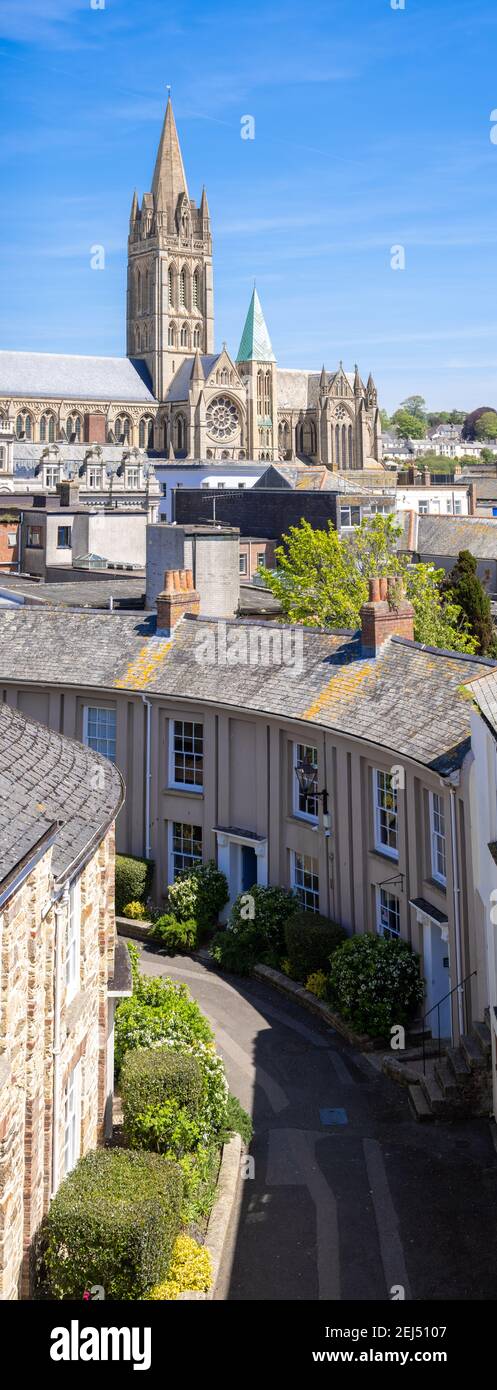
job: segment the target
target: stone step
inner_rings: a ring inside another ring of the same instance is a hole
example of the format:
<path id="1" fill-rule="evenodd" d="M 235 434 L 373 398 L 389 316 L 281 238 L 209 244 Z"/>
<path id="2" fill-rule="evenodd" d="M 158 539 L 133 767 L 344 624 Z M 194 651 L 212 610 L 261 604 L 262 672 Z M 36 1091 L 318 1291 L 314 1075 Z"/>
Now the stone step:
<path id="1" fill-rule="evenodd" d="M 467 1081 L 471 1074 L 471 1070 L 464 1056 L 460 1047 L 449 1047 L 446 1054 L 448 1064 L 455 1076 L 456 1080 L 463 1084 Z"/>
<path id="2" fill-rule="evenodd" d="M 424 1123 L 429 1122 L 434 1120 L 434 1114 L 419 1084 L 415 1085 L 410 1085 L 408 1093 L 410 1107 L 417 1122 Z"/>
<path id="3" fill-rule="evenodd" d="M 419 1083 L 426 1099 L 434 1114 L 443 1114 L 447 1112 L 448 1104 L 442 1089 L 433 1072 L 428 1072 L 424 1075 L 420 1073 Z"/>
<path id="4" fill-rule="evenodd" d="M 461 1036 L 460 1045 L 463 1055 L 471 1071 L 482 1070 L 486 1069 L 486 1060 L 483 1054 L 478 1041 L 472 1034 L 466 1034 Z"/>
<path id="5" fill-rule="evenodd" d="M 436 1062 L 434 1068 L 434 1075 L 442 1091 L 444 1096 L 449 1103 L 456 1101 L 459 1095 L 457 1083 L 454 1073 L 449 1067 L 445 1058 L 440 1061 Z"/>
<path id="6" fill-rule="evenodd" d="M 483 1022 L 475 1022 L 472 1027 L 472 1031 L 478 1042 L 482 1053 L 486 1059 L 491 1059 L 491 1036 L 490 1029 L 487 1023 Z"/>
<path id="7" fill-rule="evenodd" d="M 416 1020 L 408 1026 L 407 1036 L 410 1043 L 416 1046 L 421 1044 L 424 1038 L 425 1042 L 431 1040 L 432 1036 L 432 1033 L 430 1028 L 423 1027 L 423 1020 Z"/>

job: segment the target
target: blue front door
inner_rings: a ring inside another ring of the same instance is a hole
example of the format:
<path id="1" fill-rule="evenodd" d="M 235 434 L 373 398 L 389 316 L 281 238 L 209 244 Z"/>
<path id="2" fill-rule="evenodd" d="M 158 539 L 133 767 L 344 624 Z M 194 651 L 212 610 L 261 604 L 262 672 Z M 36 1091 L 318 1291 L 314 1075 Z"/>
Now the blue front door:
<path id="1" fill-rule="evenodd" d="M 248 892 L 257 882 L 257 859 L 255 851 L 251 846 L 245 845 L 241 845 L 241 892 Z"/>

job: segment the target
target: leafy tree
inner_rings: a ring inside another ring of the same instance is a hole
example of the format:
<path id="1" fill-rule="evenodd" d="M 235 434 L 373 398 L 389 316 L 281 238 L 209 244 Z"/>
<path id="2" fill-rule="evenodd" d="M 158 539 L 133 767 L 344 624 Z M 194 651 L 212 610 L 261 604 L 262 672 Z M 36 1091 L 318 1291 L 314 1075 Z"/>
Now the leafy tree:
<path id="1" fill-rule="evenodd" d="M 407 398 L 401 403 L 400 408 L 417 417 L 424 420 L 425 418 L 426 403 L 424 398 L 420 395 L 412 395 Z"/>
<path id="2" fill-rule="evenodd" d="M 391 421 L 389 416 L 386 410 L 383 407 L 380 411 L 380 416 L 382 428 L 385 432 L 390 429 Z"/>
<path id="3" fill-rule="evenodd" d="M 492 411 L 486 411 L 480 416 L 475 425 L 475 437 L 480 440 L 497 438 L 497 413 Z"/>
<path id="4" fill-rule="evenodd" d="M 275 553 L 277 570 L 263 572 L 267 586 L 281 604 L 284 620 L 309 626 L 356 629 L 360 624 L 360 610 L 368 595 L 368 579 L 377 576 L 399 576 L 415 611 L 414 638 L 427 645 L 473 653 L 477 644 L 469 629 L 465 616 L 453 597 L 442 590 L 443 571 L 426 564 L 411 566 L 406 556 L 398 552 L 398 542 L 403 530 L 392 515 L 378 515 L 364 520 L 351 537 L 339 537 L 330 521 L 327 531 L 315 530 L 303 519 L 299 527 L 292 527 Z"/>
<path id="5" fill-rule="evenodd" d="M 464 614 L 468 625 L 477 642 L 476 650 L 479 655 L 497 656 L 497 640 L 491 614 L 490 598 L 483 584 L 477 574 L 477 561 L 468 549 L 459 552 L 458 559 L 451 573 L 446 579 L 444 586 L 445 591 Z"/>
<path id="6" fill-rule="evenodd" d="M 455 425 L 463 425 L 465 421 L 467 412 L 455 410 L 452 410 L 449 415 L 448 419 L 448 423 Z"/>
<path id="7" fill-rule="evenodd" d="M 492 449 L 488 448 L 481 449 L 480 460 L 486 464 L 495 464 L 497 461 L 496 456 Z"/>
<path id="8" fill-rule="evenodd" d="M 420 439 L 426 437 L 426 423 L 422 418 L 402 408 L 400 408 L 392 418 L 392 422 L 395 426 L 398 435 L 402 438 L 406 438 Z"/>

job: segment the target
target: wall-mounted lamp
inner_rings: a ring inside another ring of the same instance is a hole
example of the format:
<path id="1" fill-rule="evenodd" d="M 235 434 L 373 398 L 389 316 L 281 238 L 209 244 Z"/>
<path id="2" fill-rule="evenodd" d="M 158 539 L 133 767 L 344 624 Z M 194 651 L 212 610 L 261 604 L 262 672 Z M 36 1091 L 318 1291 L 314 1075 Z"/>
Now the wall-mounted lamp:
<path id="1" fill-rule="evenodd" d="M 326 788 L 319 792 L 317 789 L 317 771 L 315 767 L 308 758 L 306 758 L 298 763 L 295 770 L 300 790 L 303 796 L 307 799 L 312 797 L 316 799 L 322 799 L 323 825 L 326 834 L 329 835 L 331 830 L 331 818 L 328 809 L 328 792 Z"/>

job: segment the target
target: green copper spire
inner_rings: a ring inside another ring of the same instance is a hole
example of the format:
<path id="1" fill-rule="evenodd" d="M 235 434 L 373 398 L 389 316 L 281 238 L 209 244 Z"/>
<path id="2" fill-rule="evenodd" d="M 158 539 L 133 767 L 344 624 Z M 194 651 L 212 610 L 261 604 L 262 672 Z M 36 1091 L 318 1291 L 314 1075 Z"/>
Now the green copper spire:
<path id="1" fill-rule="evenodd" d="M 257 291 L 254 287 L 250 304 L 237 356 L 237 362 L 255 361 L 260 362 L 275 362 L 275 357 Z"/>

